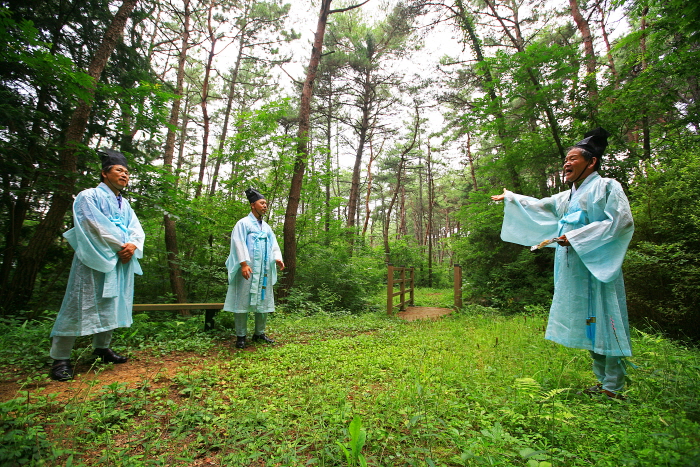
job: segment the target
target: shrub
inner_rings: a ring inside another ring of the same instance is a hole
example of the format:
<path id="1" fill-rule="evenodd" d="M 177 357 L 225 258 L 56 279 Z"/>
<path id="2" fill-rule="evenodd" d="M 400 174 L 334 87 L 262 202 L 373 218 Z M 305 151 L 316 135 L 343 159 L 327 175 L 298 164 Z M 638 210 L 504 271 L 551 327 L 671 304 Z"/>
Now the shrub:
<path id="1" fill-rule="evenodd" d="M 338 311 L 345 310 L 358 313 L 366 308 L 370 297 L 384 284 L 386 269 L 382 262 L 368 251 L 362 250 L 349 257 L 347 244 L 341 242 L 327 246 L 315 244 L 305 246 L 303 253 L 299 255 L 295 291 L 291 291 L 290 297 L 286 301 L 288 307 L 294 304 L 305 311 L 313 310 L 314 306 L 308 305 L 301 306 L 301 301 L 310 301 L 321 307 L 326 311 Z"/>

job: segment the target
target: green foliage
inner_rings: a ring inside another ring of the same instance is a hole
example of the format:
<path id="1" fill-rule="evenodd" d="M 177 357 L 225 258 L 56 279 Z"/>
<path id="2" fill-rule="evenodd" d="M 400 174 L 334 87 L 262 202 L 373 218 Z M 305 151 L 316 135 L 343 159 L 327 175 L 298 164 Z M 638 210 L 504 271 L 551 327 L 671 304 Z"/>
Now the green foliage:
<path id="1" fill-rule="evenodd" d="M 414 280 L 417 287 L 427 287 L 429 283 L 429 275 L 432 275 L 432 287 L 436 288 L 449 287 L 452 281 L 452 270 L 445 264 L 434 260 L 432 266 L 432 272 L 428 270 L 427 246 L 419 246 L 415 240 L 411 237 L 405 237 L 397 240 L 389 242 L 392 261 L 395 266 L 414 267 Z"/>
<path id="2" fill-rule="evenodd" d="M 694 147 L 673 147 L 659 156 L 658 163 L 649 163 L 644 165 L 632 188 L 632 206 L 635 222 L 635 237 L 626 259 L 624 268 L 630 316 L 641 322 L 645 320 L 673 334 L 695 338 L 700 337 L 700 329 L 698 325 L 697 304 L 700 300 L 700 267 L 696 259 L 700 252 L 700 190 L 697 181 L 697 175 L 700 168 L 700 155 Z"/>
<path id="3" fill-rule="evenodd" d="M 367 301 L 385 282 L 386 269 L 370 251 L 357 251 L 350 257 L 347 246 L 341 240 L 328 246 L 320 244 L 308 244 L 299 250 L 297 279 L 299 290 L 293 291 L 286 308 L 290 311 L 295 311 L 295 306 L 301 306 L 301 310 L 306 312 L 317 307 L 328 312 L 343 311 L 358 312 L 367 309 Z M 304 300 L 316 303 L 316 305 L 304 306 L 300 302 Z"/>
<path id="4" fill-rule="evenodd" d="M 180 351 L 186 352 L 193 351 L 203 352 L 210 349 L 215 345 L 210 336 L 204 330 L 202 315 L 187 317 L 178 316 L 174 313 L 164 313 L 160 314 L 153 312 L 134 315 L 134 322 L 130 328 L 120 328 L 115 331 L 114 338 L 117 345 L 127 347 L 134 350 L 141 349 L 150 349 L 164 354 L 169 352 Z"/>
<path id="5" fill-rule="evenodd" d="M 366 431 L 362 427 L 362 423 L 361 418 L 357 415 L 355 415 L 350 423 L 348 431 L 350 437 L 349 448 L 339 441 L 337 443 L 345 456 L 348 466 L 353 467 L 365 467 L 368 465 L 364 456 L 361 452 L 366 440 Z"/>
<path id="6" fill-rule="evenodd" d="M 29 393 L 24 393 L 25 398 L 14 399 L 0 403 L 0 464 L 7 466 L 32 465 L 42 465 L 46 462 L 57 461 L 61 458 L 70 455 L 69 459 L 72 461 L 73 453 L 72 449 L 66 449 L 59 444 L 52 441 L 45 428 L 44 421 L 53 405 L 46 397 L 39 396 L 36 402 L 29 401 Z"/>
<path id="7" fill-rule="evenodd" d="M 48 338 L 55 318 L 55 313 L 44 312 L 44 315 L 31 320 L 20 317 L 6 317 L 0 318 L 0 359 L 5 363 L 0 370 L 0 377 L 4 379 L 10 379 L 16 376 L 13 370 L 20 368 L 25 371 L 42 369 L 47 361 L 48 347 Z"/>
<path id="8" fill-rule="evenodd" d="M 632 332 L 635 365 L 628 373 L 627 402 L 577 393 L 593 383 L 588 352 L 559 346 L 541 338 L 545 315 L 504 316 L 494 309 L 473 305 L 438 321 L 405 322 L 377 313 L 346 315 L 327 314 L 273 316 L 269 326 L 279 345 L 258 347 L 251 351 L 236 351 L 216 333 L 207 335 L 217 348 L 194 350 L 196 365 L 184 360 L 180 349 L 173 349 L 170 358 L 180 359 L 176 375 L 144 375 L 139 382 L 89 383 L 86 397 L 60 399 L 43 396 L 41 390 L 19 393 L 17 398 L 0 404 L 0 458 L 6 463 L 25 458 L 28 465 L 62 465 L 92 463 L 135 466 L 154 465 L 191 465 L 204 456 L 214 463 L 225 465 L 362 465 L 366 465 L 562 466 L 566 467 L 658 465 L 689 466 L 699 460 L 700 406 L 698 399 L 700 353 L 655 334 Z M 138 350 L 140 359 L 160 358 L 165 341 L 186 336 L 189 325 L 155 319 L 131 329 L 147 336 L 153 346 Z M 74 385 L 85 383 L 80 375 Z M 201 338 L 190 332 L 189 339 Z"/>
<path id="9" fill-rule="evenodd" d="M 511 311 L 519 310 L 526 305 L 549 304 L 553 290 L 553 255 L 549 250 L 530 252 L 528 248 L 500 241 L 500 228 L 502 220 L 502 205 L 487 201 L 489 194 L 478 192 L 471 192 L 460 216 L 463 221 L 465 236 L 456 241 L 457 262 L 462 265 L 464 285 L 463 290 L 465 299 L 496 306 Z"/>

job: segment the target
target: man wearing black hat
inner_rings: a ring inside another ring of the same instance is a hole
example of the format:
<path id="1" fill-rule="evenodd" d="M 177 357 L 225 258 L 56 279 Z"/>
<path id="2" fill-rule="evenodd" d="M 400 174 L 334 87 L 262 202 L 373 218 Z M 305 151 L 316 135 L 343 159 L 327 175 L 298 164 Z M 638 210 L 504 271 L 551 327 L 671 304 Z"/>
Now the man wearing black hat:
<path id="1" fill-rule="evenodd" d="M 255 312 L 255 331 L 252 340 L 274 344 L 274 340 L 265 335 L 267 314 L 274 311 L 274 299 L 272 287 L 277 281 L 276 265 L 284 269 L 281 251 L 273 231 L 263 218 L 268 209 L 267 202 L 262 194 L 250 187 L 245 193 L 251 208 L 251 214 L 237 222 L 232 232 L 230 254 L 226 262 L 229 285 L 223 310 L 235 313 L 236 348 L 246 348 L 247 322 L 248 312 Z"/>
<path id="2" fill-rule="evenodd" d="M 571 185 L 571 189 L 541 200 L 520 195 L 507 191 L 503 195 L 491 196 L 494 201 L 505 201 L 504 217 L 501 234 L 502 240 L 523 245 L 533 245 L 532 250 L 545 246 L 556 248 L 554 281 L 555 289 L 545 338 L 569 347 L 589 350 L 593 360 L 593 372 L 600 383 L 584 391 L 589 394 L 598 393 L 613 398 L 623 398 L 622 392 L 625 382 L 625 366 L 622 357 L 631 356 L 631 350 L 624 284 L 621 271 L 621 266 L 634 229 L 633 221 L 628 201 L 620 184 L 614 180 L 601 177 L 598 172 L 609 134 L 602 127 L 585 134 L 585 138 L 569 150 L 563 166 L 565 181 Z"/>
<path id="3" fill-rule="evenodd" d="M 72 380 L 73 370 L 70 360 L 72 349 L 77 336 L 92 335 L 93 354 L 106 363 L 123 363 L 127 361 L 126 357 L 118 355 L 109 347 L 114 328 L 131 326 L 134 283 L 134 274 L 143 274 L 137 259 L 142 257 L 145 234 L 127 199 L 122 198 L 121 191 L 128 185 L 129 175 L 126 158 L 120 152 L 102 148 L 98 153 L 102 161 L 101 182 L 97 187 L 84 190 L 76 197 L 73 206 L 74 227 L 63 234 L 75 252 L 65 296 L 51 333 L 52 343 L 50 354 L 54 362 L 49 374 L 51 378 L 60 381 Z"/>

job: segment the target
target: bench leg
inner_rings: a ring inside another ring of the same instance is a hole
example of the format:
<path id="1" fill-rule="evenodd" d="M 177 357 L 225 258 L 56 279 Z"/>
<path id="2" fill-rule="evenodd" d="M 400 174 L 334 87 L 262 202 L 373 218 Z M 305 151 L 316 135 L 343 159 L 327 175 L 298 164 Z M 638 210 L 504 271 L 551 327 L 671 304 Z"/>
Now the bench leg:
<path id="1" fill-rule="evenodd" d="M 218 311 L 218 310 L 207 309 L 206 311 L 205 309 L 205 319 L 204 330 L 207 331 L 213 330 L 215 323 L 215 316 Z"/>

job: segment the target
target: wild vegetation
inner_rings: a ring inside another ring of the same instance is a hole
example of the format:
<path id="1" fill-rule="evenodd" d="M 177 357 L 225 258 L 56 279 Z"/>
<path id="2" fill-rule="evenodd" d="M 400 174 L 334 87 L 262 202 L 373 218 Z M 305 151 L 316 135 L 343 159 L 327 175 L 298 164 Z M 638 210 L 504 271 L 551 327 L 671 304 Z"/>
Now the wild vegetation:
<path id="1" fill-rule="evenodd" d="M 517 2 L 501 0 L 391 1 L 385 4 L 342 1 L 218 0 L 8 0 L 0 1 L 0 254 L 0 332 L 3 379 L 24 381 L 23 392 L 2 404 L 2 462 L 61 464 L 204 464 L 209 458 L 231 465 L 395 465 L 400 462 L 416 465 L 689 465 L 698 461 L 697 351 L 682 346 L 700 338 L 700 183 L 700 88 L 696 66 L 700 58 L 700 3 L 680 0 Z M 271 324 L 284 345 L 240 354 L 227 348 L 231 324 L 223 316 L 216 334 L 202 333 L 200 316 L 138 315 L 133 328 L 120 330 L 115 344 L 137 358 L 183 358 L 176 376 L 145 374 L 137 385 L 113 384 L 78 399 L 59 399 L 44 392 L 49 329 L 64 294 L 73 252 L 61 234 L 72 225 L 71 200 L 81 189 L 97 185 L 99 168 L 95 150 L 103 145 L 126 153 L 133 176 L 127 195 L 147 233 L 142 277 L 136 279 L 135 303 L 222 302 L 226 288 L 225 262 L 232 226 L 249 211 L 242 192 L 251 185 L 265 194 L 271 206 L 266 219 L 278 234 L 287 267 L 278 286 L 280 312 Z M 636 229 L 624 266 L 630 316 L 636 327 L 629 402 L 592 400 L 576 393 L 590 381 L 586 355 L 543 342 L 540 329 L 552 295 L 552 251 L 531 251 L 499 240 L 502 207 L 489 199 L 504 188 L 542 198 L 564 189 L 560 169 L 566 148 L 597 125 L 612 133 L 601 173 L 621 182 L 632 205 Z M 385 285 L 387 263 L 415 267 L 419 287 L 450 287 L 452 265 L 463 265 L 465 309 L 438 323 L 406 324 L 381 315 L 376 297 Z"/>
<path id="2" fill-rule="evenodd" d="M 267 220 L 279 234 L 287 266 L 278 294 L 358 313 L 380 283 L 385 262 L 416 267 L 419 285 L 449 286 L 451 265 L 464 265 L 465 295 L 471 302 L 516 311 L 526 305 L 546 306 L 551 295 L 552 252 L 531 253 L 499 240 L 500 207 L 488 199 L 504 187 L 540 198 L 564 189 L 560 172 L 564 152 L 589 129 L 601 125 L 612 133 L 602 172 L 622 182 L 633 206 L 637 230 L 625 264 L 630 313 L 635 323 L 651 322 L 673 335 L 697 337 L 698 267 L 698 146 L 697 62 L 700 7 L 680 0 L 632 2 L 573 1 L 559 5 L 534 2 L 396 1 L 381 7 L 368 3 L 284 3 L 278 0 L 210 1 L 101 0 L 92 2 L 5 2 L 0 5 L 0 34 L 7 45 L 0 54 L 0 150 L 2 258 L 2 315 L 32 319 L 57 308 L 65 289 L 72 252 L 60 236 L 71 224 L 70 201 L 79 190 L 97 184 L 95 147 L 109 146 L 128 155 L 134 175 L 128 194 L 147 232 L 144 275 L 137 283 L 136 302 L 221 301 L 226 287 L 224 264 L 232 225 L 248 211 L 241 192 L 254 185 L 271 201 Z M 308 35 L 317 17 L 312 61 Z"/>
<path id="3" fill-rule="evenodd" d="M 103 379 L 123 371 L 125 365 L 90 368 L 58 396 L 49 392 L 34 349 L 46 337 L 47 323 L 18 327 L 3 325 L 0 344 L 4 362 L 12 362 L 22 375 L 21 390 L 0 404 L 0 424 L 4 433 L 0 457 L 3 465 L 182 465 L 299 466 L 303 465 L 528 466 L 688 466 L 700 462 L 700 403 L 698 399 L 700 353 L 653 333 L 635 331 L 626 402 L 579 393 L 593 383 L 587 351 L 568 349 L 543 339 L 544 309 L 531 309 L 518 315 L 505 315 L 494 309 L 475 305 L 437 321 L 407 322 L 378 313 L 348 314 L 315 313 L 307 315 L 280 310 L 269 325 L 280 345 L 239 352 L 232 347 L 233 320 L 222 315 L 216 333 L 203 333 L 201 317 L 178 319 L 139 315 L 133 328 L 120 330 L 120 348 L 136 362 L 152 362 L 151 369 L 132 380 L 105 384 L 88 377 L 96 370 Z M 419 290 L 418 305 L 438 305 L 450 300 L 449 291 Z M 168 374 L 165 366 L 172 357 L 179 361 L 176 372 Z"/>

